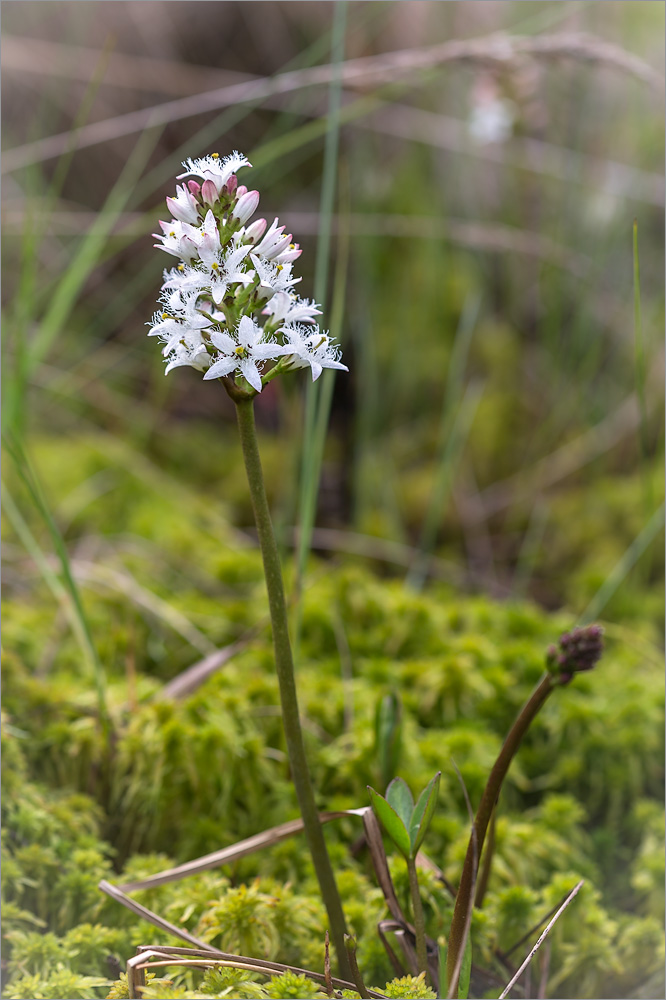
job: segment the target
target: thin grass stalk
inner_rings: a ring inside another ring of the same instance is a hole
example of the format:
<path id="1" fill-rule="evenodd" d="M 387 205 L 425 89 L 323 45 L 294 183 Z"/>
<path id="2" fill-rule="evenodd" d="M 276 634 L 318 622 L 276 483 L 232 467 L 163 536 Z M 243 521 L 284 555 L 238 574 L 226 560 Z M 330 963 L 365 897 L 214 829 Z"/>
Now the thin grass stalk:
<path id="1" fill-rule="evenodd" d="M 444 441 L 437 469 L 430 503 L 426 515 L 416 558 L 406 577 L 406 585 L 420 591 L 427 576 L 429 559 L 433 550 L 445 503 L 451 488 L 454 473 L 468 438 L 483 390 L 483 385 L 476 382 L 470 382 L 458 409 L 448 438 Z"/>
<path id="2" fill-rule="evenodd" d="M 634 219 L 633 228 L 633 275 L 634 297 L 634 335 L 636 391 L 639 405 L 640 421 L 640 440 L 642 476 L 646 511 L 652 510 L 654 505 L 649 467 L 649 438 L 646 393 L 646 358 L 644 344 L 642 321 L 639 259 L 638 242 L 638 223 Z"/>
<path id="3" fill-rule="evenodd" d="M 48 530 L 60 564 L 65 587 L 70 596 L 75 614 L 78 620 L 80 632 L 87 654 L 87 659 L 91 668 L 96 691 L 100 721 L 104 732 L 108 734 L 111 724 L 106 697 L 106 676 L 93 637 L 92 632 L 72 570 L 67 547 L 48 506 L 39 482 L 20 443 L 15 439 L 5 438 L 5 446 L 14 464 L 18 474 Z"/>
<path id="4" fill-rule="evenodd" d="M 575 625 L 586 625 L 598 618 L 603 610 L 639 559 L 652 543 L 664 526 L 665 516 L 665 505 L 664 501 L 654 513 L 648 522 L 627 549 L 578 619 Z"/>
<path id="5" fill-rule="evenodd" d="M 457 996 L 458 970 L 464 945 L 465 924 L 472 899 L 476 870 L 476 859 L 481 855 L 489 822 L 511 762 L 529 726 L 554 688 L 552 676 L 547 672 L 521 711 L 508 734 L 488 779 L 475 817 L 464 863 L 461 879 L 456 898 L 448 945 L 447 964 L 450 995 Z"/>
<path id="6" fill-rule="evenodd" d="M 329 87 L 329 103 L 320 206 L 320 226 L 317 246 L 314 289 L 315 300 L 325 307 L 331 239 L 331 220 L 334 209 L 339 138 L 339 119 L 341 99 L 341 67 L 343 63 L 347 5 L 346 0 L 337 0 L 335 5 L 331 49 L 331 59 L 335 68 Z M 296 569 L 296 590 L 299 594 L 311 545 L 321 467 L 321 450 L 318 446 L 318 408 L 324 395 L 329 408 L 332 388 L 321 389 L 313 382 L 308 384 L 305 397 L 303 455 L 299 504 L 299 538 Z M 295 622 L 295 642 L 297 649 L 300 630 L 300 615 Z M 330 377 L 324 381 L 324 387 L 331 381 Z"/>
<path id="7" fill-rule="evenodd" d="M 418 880 L 415 859 L 411 857 L 407 859 L 410 894 L 412 905 L 415 934 L 418 968 L 418 972 L 429 976 L 426 940 L 425 921 Z"/>
<path id="8" fill-rule="evenodd" d="M 66 322 L 85 282 L 99 260 L 109 234 L 118 217 L 125 207 L 131 192 L 161 134 L 162 129 L 147 129 L 140 137 L 90 230 L 82 239 L 67 271 L 60 279 L 38 331 L 32 343 L 28 358 L 28 372 L 33 371 L 47 353 Z"/>
<path id="9" fill-rule="evenodd" d="M 62 608 L 85 659 L 88 660 L 90 652 L 84 629 L 70 595 L 55 571 L 51 567 L 48 559 L 44 554 L 8 490 L 2 483 L 2 505 L 12 527 L 26 551 L 38 568 L 45 582 Z"/>
<path id="10" fill-rule="evenodd" d="M 437 529 L 441 521 L 443 505 L 450 482 L 452 461 L 456 458 L 455 452 L 464 445 L 465 432 L 462 442 L 457 441 L 460 435 L 456 433 L 460 423 L 467 424 L 467 418 L 463 419 L 461 400 L 463 396 L 463 380 L 472 337 L 479 313 L 480 297 L 476 295 L 467 298 L 461 314 L 453 345 L 444 394 L 438 436 L 438 466 L 432 491 L 425 517 L 419 548 L 422 554 L 415 561 L 407 576 L 407 584 L 419 590 L 427 574 L 427 558 L 432 550 Z"/>
<path id="11" fill-rule="evenodd" d="M 108 45 L 101 52 L 98 67 L 85 91 L 71 131 L 71 142 L 58 160 L 44 200 L 37 208 L 30 198 L 26 197 L 26 217 L 21 245 L 21 262 L 18 291 L 14 304 L 14 313 L 9 327 L 12 332 L 14 365 L 12 375 L 5 385 L 6 396 L 3 400 L 3 413 L 6 418 L 5 428 L 10 428 L 18 436 L 22 436 L 25 429 L 26 399 L 28 390 L 30 369 L 27 329 L 41 300 L 39 292 L 37 253 L 51 211 L 61 191 L 74 154 L 76 135 L 88 117 L 103 77 L 108 59 Z"/>
<path id="12" fill-rule="evenodd" d="M 351 971 L 345 944 L 346 927 L 342 907 L 315 802 L 305 751 L 301 727 L 281 567 L 266 495 L 255 427 L 253 403 L 251 399 L 236 399 L 236 409 L 242 448 L 264 567 L 272 626 L 276 670 L 279 686 L 284 730 L 292 776 L 298 799 L 306 837 L 329 919 L 331 934 L 342 974 L 349 977 Z"/>

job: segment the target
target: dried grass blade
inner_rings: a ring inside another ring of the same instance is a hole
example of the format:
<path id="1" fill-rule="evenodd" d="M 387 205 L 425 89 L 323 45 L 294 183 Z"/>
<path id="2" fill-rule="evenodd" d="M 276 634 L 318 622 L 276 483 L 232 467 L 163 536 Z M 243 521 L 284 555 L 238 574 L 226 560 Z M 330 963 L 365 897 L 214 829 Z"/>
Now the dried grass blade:
<path id="1" fill-rule="evenodd" d="M 118 889 L 123 893 L 151 888 L 184 878 L 235 861 L 304 831 L 302 819 L 295 819 L 267 830 L 222 849 L 176 867 L 165 870 L 143 880 L 122 884 Z M 339 818 L 362 814 L 363 810 L 346 810 L 337 812 L 323 813 L 319 815 L 320 822 L 325 823 Z"/>
<path id="2" fill-rule="evenodd" d="M 590 36 L 563 34 L 537 38 L 514 38 L 504 35 L 493 35 L 478 39 L 449 41 L 432 47 L 403 50 L 349 60 L 342 65 L 342 82 L 346 85 L 394 83 L 396 79 L 414 74 L 422 75 L 425 71 L 449 62 L 496 63 L 502 66 L 517 56 L 536 54 L 558 58 L 565 56 L 605 63 L 637 77 L 662 92 L 664 79 L 647 64 L 623 49 Z M 285 73 L 233 85 L 152 106 L 90 124 L 82 128 L 77 136 L 76 149 L 83 148 L 179 120 L 249 101 L 261 101 L 273 95 L 329 83 L 341 68 L 330 64 Z M 68 131 L 6 150 L 3 157 L 2 172 L 7 173 L 59 155 L 69 147 L 72 133 Z"/>
<path id="3" fill-rule="evenodd" d="M 156 700 L 179 699 L 190 695 L 204 683 L 208 678 L 237 654 L 243 650 L 249 640 L 240 640 L 225 647 L 219 649 L 182 671 L 160 690 L 155 696 Z"/>
<path id="4" fill-rule="evenodd" d="M 186 941 L 212 954 L 217 954 L 218 950 L 200 940 L 182 928 L 177 927 L 129 897 L 119 888 L 114 886 L 106 880 L 102 880 L 97 886 L 100 890 L 124 906 L 136 915 L 148 921 L 161 930 L 176 937 Z"/>
<path id="5" fill-rule="evenodd" d="M 580 880 L 561 905 L 553 917 L 549 922 L 524 961 L 514 975 L 501 994 L 499 1000 L 505 1000 L 511 989 L 520 977 L 531 961 L 550 931 L 564 911 L 570 904 L 576 896 L 584 884 L 584 880 Z"/>
<path id="6" fill-rule="evenodd" d="M 414 934 L 414 929 L 406 920 L 399 904 L 391 878 L 385 853 L 379 824 L 372 810 L 368 808 L 363 815 L 364 828 L 373 866 L 378 883 L 384 895 L 386 903 L 391 914 L 400 925 L 407 928 Z"/>
<path id="7" fill-rule="evenodd" d="M 215 950 L 215 954 L 204 952 L 199 950 L 165 946 L 138 946 L 136 955 L 127 963 L 136 969 L 144 969 L 159 965 L 174 964 L 186 966 L 213 967 L 218 966 L 240 968 L 266 975 L 279 975 L 286 971 L 304 975 L 325 986 L 326 980 L 325 974 L 276 962 Z M 332 977 L 331 984 L 339 990 L 356 988 L 352 982 Z M 382 998 L 383 994 L 377 991 L 367 990 L 368 995 L 373 998 Z M 164 959 L 174 958 L 170 963 Z"/>

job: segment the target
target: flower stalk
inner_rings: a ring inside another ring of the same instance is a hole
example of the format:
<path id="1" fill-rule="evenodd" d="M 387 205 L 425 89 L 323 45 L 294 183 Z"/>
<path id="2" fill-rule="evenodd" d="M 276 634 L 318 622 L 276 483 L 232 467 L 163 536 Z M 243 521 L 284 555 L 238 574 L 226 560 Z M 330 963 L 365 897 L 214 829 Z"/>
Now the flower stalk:
<path id="1" fill-rule="evenodd" d="M 506 774 L 527 730 L 553 690 L 570 683 L 576 673 L 591 670 L 601 657 L 603 649 L 602 629 L 595 624 L 573 630 L 560 636 L 558 645 L 549 646 L 546 657 L 547 672 L 522 709 L 508 734 L 488 779 L 473 824 L 455 904 L 448 944 L 447 965 L 447 979 L 450 996 L 457 996 L 459 972 L 465 941 L 465 929 L 470 908 L 475 904 L 472 898 L 478 860 L 481 856 L 486 835 Z"/>
<path id="2" fill-rule="evenodd" d="M 298 799 L 306 837 L 330 923 L 331 936 L 334 944 L 342 977 L 348 979 L 352 977 L 345 942 L 346 927 L 340 899 L 316 806 L 306 758 L 300 721 L 281 567 L 266 495 L 255 427 L 253 401 L 251 394 L 234 393 L 242 449 L 263 561 L 272 627 L 276 670 L 278 680 L 284 729 L 291 772 Z"/>
<path id="3" fill-rule="evenodd" d="M 510 764 L 528 728 L 558 682 L 548 672 L 543 678 L 515 721 L 503 745 L 486 784 L 475 818 L 466 854 L 449 934 L 447 958 L 447 979 L 450 996 L 457 996 L 459 960 L 463 950 L 467 914 L 473 903 L 472 894 L 474 886 L 476 862 L 482 851 L 489 822 Z"/>

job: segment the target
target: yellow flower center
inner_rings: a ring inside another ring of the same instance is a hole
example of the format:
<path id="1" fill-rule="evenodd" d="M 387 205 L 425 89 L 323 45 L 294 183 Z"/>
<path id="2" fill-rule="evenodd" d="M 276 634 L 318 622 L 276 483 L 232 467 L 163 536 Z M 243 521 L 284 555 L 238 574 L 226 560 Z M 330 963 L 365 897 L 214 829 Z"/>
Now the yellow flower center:
<path id="1" fill-rule="evenodd" d="M 240 358 L 244 358 L 247 354 L 246 350 L 243 346 L 239 345 L 239 346 L 235 348 L 234 353 Z"/>
<path id="2" fill-rule="evenodd" d="M 219 153 L 215 153 L 217 152 L 211 154 L 212 158 L 217 159 L 219 158 Z"/>

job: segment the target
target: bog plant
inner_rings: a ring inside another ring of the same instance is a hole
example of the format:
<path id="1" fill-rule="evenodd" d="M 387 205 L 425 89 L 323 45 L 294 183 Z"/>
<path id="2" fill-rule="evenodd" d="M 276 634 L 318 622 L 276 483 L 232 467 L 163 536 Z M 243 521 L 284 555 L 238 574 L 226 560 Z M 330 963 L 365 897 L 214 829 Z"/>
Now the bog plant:
<path id="1" fill-rule="evenodd" d="M 292 774 L 307 840 L 327 912 L 340 970 L 349 975 L 349 963 L 345 947 L 346 924 L 317 810 L 302 735 L 281 567 L 266 494 L 254 420 L 253 400 L 267 382 L 293 368 L 308 367 L 315 381 L 325 367 L 347 371 L 330 339 L 313 321 L 320 311 L 316 305 L 297 296 L 291 289 L 300 279 L 292 276 L 292 263 L 302 252 L 275 219 L 270 228 L 262 218 L 245 227 L 259 205 L 259 193 L 238 185 L 237 172 L 251 163 L 236 151 L 223 159 L 216 153 L 197 160 L 188 159 L 180 179 L 198 177 L 177 188 L 177 197 L 166 199 L 173 218 L 160 224 L 162 234 L 156 246 L 181 260 L 177 267 L 164 273 L 161 301 L 163 311 L 155 314 L 149 334 L 162 340 L 167 373 L 176 367 L 189 366 L 204 372 L 204 379 L 219 379 L 235 404 L 246 471 L 264 565 L 285 736 Z M 268 361 L 273 367 L 261 374 Z"/>

